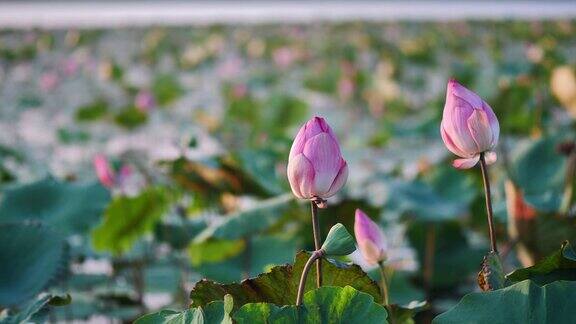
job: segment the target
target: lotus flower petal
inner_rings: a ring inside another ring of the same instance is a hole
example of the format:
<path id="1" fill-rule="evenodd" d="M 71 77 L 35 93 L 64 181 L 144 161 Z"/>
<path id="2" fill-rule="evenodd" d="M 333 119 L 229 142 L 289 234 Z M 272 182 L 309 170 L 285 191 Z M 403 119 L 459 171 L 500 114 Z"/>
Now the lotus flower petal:
<path id="1" fill-rule="evenodd" d="M 484 158 L 487 165 L 490 165 L 496 162 L 497 158 L 497 154 L 495 152 L 489 151 L 484 153 Z"/>
<path id="2" fill-rule="evenodd" d="M 341 159 L 342 165 L 338 174 L 334 180 L 328 192 L 323 195 L 323 198 L 327 198 L 332 196 L 334 195 L 343 187 L 347 180 L 348 174 L 348 167 L 346 161 L 342 160 Z"/>
<path id="3" fill-rule="evenodd" d="M 463 157 L 467 156 L 468 154 L 464 151 L 459 148 L 452 140 L 450 136 L 446 131 L 444 127 L 444 123 L 442 121 L 441 128 L 441 136 L 445 144 L 448 149 L 449 150 L 456 155 Z"/>
<path id="4" fill-rule="evenodd" d="M 479 161 L 480 155 L 477 155 L 471 158 L 461 159 L 457 159 L 453 161 L 453 166 L 459 169 L 468 169 L 474 167 Z"/>
<path id="5" fill-rule="evenodd" d="M 309 160 L 302 154 L 299 154 L 289 161 L 287 171 L 287 173 L 290 185 L 293 192 L 298 198 L 308 199 L 312 197 L 313 186 L 314 182 L 314 176 L 315 176 L 313 167 Z"/>
<path id="6" fill-rule="evenodd" d="M 491 130 L 487 114 L 483 110 L 475 109 L 467 121 L 468 128 L 477 146 L 477 152 L 483 152 L 490 149 L 492 146 L 493 138 L 493 134 Z"/>

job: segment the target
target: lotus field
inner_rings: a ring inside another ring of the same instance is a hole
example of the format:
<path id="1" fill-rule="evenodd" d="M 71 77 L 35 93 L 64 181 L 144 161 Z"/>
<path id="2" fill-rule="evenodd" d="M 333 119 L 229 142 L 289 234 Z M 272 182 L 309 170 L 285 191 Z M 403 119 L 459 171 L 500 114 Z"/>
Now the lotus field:
<path id="1" fill-rule="evenodd" d="M 86 322 L 185 323 L 576 323 L 576 180 L 576 20 L 545 21 L 361 22 L 64 30 L 0 30 L 0 323 Z"/>

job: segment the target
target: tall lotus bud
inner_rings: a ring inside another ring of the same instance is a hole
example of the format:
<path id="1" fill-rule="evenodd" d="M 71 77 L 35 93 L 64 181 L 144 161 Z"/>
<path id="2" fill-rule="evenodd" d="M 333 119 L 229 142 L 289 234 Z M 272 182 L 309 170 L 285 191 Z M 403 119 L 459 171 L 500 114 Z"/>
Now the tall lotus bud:
<path id="1" fill-rule="evenodd" d="M 374 222 L 363 212 L 358 208 L 355 213 L 355 219 L 354 230 L 358 247 L 363 257 L 368 264 L 374 265 L 386 260 L 387 256 L 386 252 L 387 248 L 383 233 L 378 225 Z"/>
<path id="2" fill-rule="evenodd" d="M 492 151 L 498 142 L 499 134 L 499 123 L 491 107 L 476 94 L 452 79 L 448 82 L 446 99 L 441 126 L 441 136 L 447 148 L 453 153 L 461 157 L 453 162 L 454 167 L 461 169 L 466 169 L 471 168 L 477 164 L 480 158 L 481 153 L 485 153 L 485 159 L 487 164 L 493 164 L 496 160 L 496 153 Z"/>
<path id="3" fill-rule="evenodd" d="M 332 130 L 323 118 L 319 117 L 314 117 L 301 127 L 294 140 L 289 156 L 287 170 L 287 174 L 293 194 L 299 198 L 315 200 L 323 200 L 336 194 L 346 182 L 348 174 L 348 170 L 347 163 L 342 157 L 338 141 Z"/>
<path id="4" fill-rule="evenodd" d="M 99 154 L 94 158 L 93 162 L 96 174 L 99 180 L 104 187 L 110 188 L 114 186 L 115 182 L 115 175 L 114 171 L 111 167 L 107 159 L 104 155 Z"/>

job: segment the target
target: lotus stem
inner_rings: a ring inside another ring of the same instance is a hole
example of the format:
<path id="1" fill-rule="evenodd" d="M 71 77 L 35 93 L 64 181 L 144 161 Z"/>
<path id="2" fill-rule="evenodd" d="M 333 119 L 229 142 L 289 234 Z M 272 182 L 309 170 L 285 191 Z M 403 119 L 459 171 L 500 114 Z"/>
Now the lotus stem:
<path id="1" fill-rule="evenodd" d="M 383 262 L 378 262 L 380 272 L 381 280 L 380 284 L 381 292 L 383 300 L 383 305 L 387 306 L 388 304 L 389 306 L 389 299 L 388 282 L 386 274 L 386 270 Z"/>
<path id="2" fill-rule="evenodd" d="M 436 225 L 433 223 L 427 227 L 425 240 L 426 240 L 424 259 L 423 281 L 425 290 L 426 296 L 429 300 L 431 299 L 432 283 L 433 277 L 434 275 L 436 243 Z"/>
<path id="3" fill-rule="evenodd" d="M 320 250 L 321 246 L 320 229 L 318 214 L 318 208 L 316 200 L 312 200 L 311 203 L 312 227 L 313 226 L 314 247 L 316 251 Z M 321 260 L 316 261 L 316 282 L 317 288 L 321 287 L 322 283 Z"/>
<path id="4" fill-rule="evenodd" d="M 250 278 L 251 262 L 252 253 L 251 248 L 251 240 L 249 237 L 245 237 L 241 240 L 243 240 L 245 247 L 245 249 L 242 258 L 242 264 L 243 268 L 242 275 L 242 280 Z"/>
<path id="5" fill-rule="evenodd" d="M 493 214 L 491 198 L 490 182 L 489 181 L 487 167 L 485 160 L 484 153 L 480 153 L 480 164 L 483 180 L 485 195 L 486 206 L 488 222 L 490 240 L 491 252 L 498 253 L 497 249 L 496 242 L 494 227 Z"/>
<path id="6" fill-rule="evenodd" d="M 317 250 L 312 253 L 312 254 L 306 263 L 303 269 L 300 280 L 297 295 L 296 306 L 300 306 L 302 303 L 304 293 L 305 289 L 306 280 L 309 272 L 312 265 L 315 261 L 321 262 L 321 258 L 324 254 L 322 250 Z"/>

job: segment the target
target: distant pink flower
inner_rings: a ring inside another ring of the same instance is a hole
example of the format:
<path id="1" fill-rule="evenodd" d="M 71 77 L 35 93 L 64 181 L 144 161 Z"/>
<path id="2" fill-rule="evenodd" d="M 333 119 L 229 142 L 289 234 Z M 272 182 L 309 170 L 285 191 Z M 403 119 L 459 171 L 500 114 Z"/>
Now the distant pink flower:
<path id="1" fill-rule="evenodd" d="M 117 173 L 112 167 L 107 159 L 103 154 L 99 154 L 94 157 L 93 162 L 96 174 L 98 178 L 102 185 L 110 189 L 123 186 L 127 181 L 133 174 L 133 170 L 129 165 L 125 165 L 121 166 Z"/>
<path id="2" fill-rule="evenodd" d="M 497 157 L 495 152 L 492 151 L 497 144 L 499 136 L 499 123 L 491 107 L 476 94 L 461 85 L 453 79 L 448 82 L 446 99 L 441 126 L 441 136 L 447 148 L 453 153 L 462 158 L 454 160 L 453 164 L 456 168 L 463 169 L 471 168 L 477 164 L 481 153 L 484 153 L 487 164 L 491 164 L 495 162 Z"/>
<path id="3" fill-rule="evenodd" d="M 296 54 L 292 48 L 288 47 L 282 47 L 275 50 L 274 50 L 272 54 L 274 63 L 278 66 L 283 69 L 289 67 L 296 59 Z"/>
<path id="4" fill-rule="evenodd" d="M 363 212 L 359 209 L 356 208 L 354 230 L 358 246 L 359 249 L 364 259 L 368 264 L 373 265 L 386 260 L 387 256 L 387 245 L 380 227 L 374 222 Z"/>
<path id="5" fill-rule="evenodd" d="M 226 60 L 218 66 L 217 72 L 220 77 L 226 79 L 230 79 L 235 77 L 239 75 L 242 69 L 243 63 L 241 59 L 237 58 L 232 58 Z"/>
<path id="6" fill-rule="evenodd" d="M 111 167 L 107 159 L 104 155 L 98 155 L 94 158 L 93 162 L 96 174 L 101 184 L 108 188 L 112 188 L 116 183 L 115 178 L 115 172 Z"/>
<path id="7" fill-rule="evenodd" d="M 351 98 L 354 93 L 355 89 L 355 85 L 353 81 L 349 78 L 341 78 L 338 83 L 338 92 L 341 99 L 344 100 Z"/>
<path id="8" fill-rule="evenodd" d="M 245 97 L 248 93 L 248 87 L 244 84 L 237 84 L 232 87 L 232 96 L 235 98 L 241 98 Z"/>
<path id="9" fill-rule="evenodd" d="M 142 90 L 137 93 L 134 100 L 134 106 L 139 110 L 143 112 L 149 112 L 155 105 L 156 104 L 155 99 L 153 95 L 150 91 L 144 90 Z"/>
<path id="10" fill-rule="evenodd" d="M 79 68 L 79 63 L 75 57 L 72 57 L 67 59 L 63 62 L 62 67 L 63 73 L 67 76 L 71 76 L 77 73 L 77 72 Z"/>
<path id="11" fill-rule="evenodd" d="M 129 177 L 133 175 L 133 170 L 131 166 L 129 165 L 123 165 L 120 169 L 117 176 L 117 182 L 121 184 L 126 182 L 127 181 Z"/>
<path id="12" fill-rule="evenodd" d="M 294 140 L 289 156 L 287 170 L 287 174 L 291 188 L 295 196 L 304 199 L 312 199 L 316 198 L 325 199 L 334 195 L 340 190 L 347 180 L 348 172 L 347 163 L 342 157 L 338 141 L 332 130 L 323 118 L 319 117 L 314 117 L 301 127 Z"/>
<path id="13" fill-rule="evenodd" d="M 46 72 L 48 73 L 44 73 L 40 76 L 39 85 L 41 90 L 45 92 L 48 92 L 52 90 L 57 86 L 59 82 L 59 78 L 57 74 L 53 72 Z"/>

